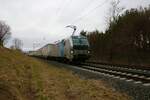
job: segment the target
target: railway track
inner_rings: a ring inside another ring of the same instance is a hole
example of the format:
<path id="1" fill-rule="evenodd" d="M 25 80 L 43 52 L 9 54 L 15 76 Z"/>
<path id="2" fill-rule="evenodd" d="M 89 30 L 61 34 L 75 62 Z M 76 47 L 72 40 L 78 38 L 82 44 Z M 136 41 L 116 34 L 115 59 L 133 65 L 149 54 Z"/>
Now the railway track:
<path id="1" fill-rule="evenodd" d="M 116 66 L 106 65 L 96 63 L 86 62 L 88 63 L 83 63 L 78 66 L 80 67 L 87 70 L 96 72 L 108 75 L 115 77 L 117 77 L 121 79 L 131 80 L 137 83 L 140 83 L 146 86 L 150 86 L 150 70 L 148 70 L 137 68 L 139 69 L 134 68 L 120 67 Z"/>

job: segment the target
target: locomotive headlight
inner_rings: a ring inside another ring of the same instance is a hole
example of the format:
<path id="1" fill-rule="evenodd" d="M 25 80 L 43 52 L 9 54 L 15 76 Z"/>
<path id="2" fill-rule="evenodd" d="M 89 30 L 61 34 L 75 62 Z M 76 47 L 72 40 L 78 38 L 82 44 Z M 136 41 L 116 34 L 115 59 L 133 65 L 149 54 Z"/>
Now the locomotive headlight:
<path id="1" fill-rule="evenodd" d="M 91 51 L 88 51 L 88 55 L 90 52 Z"/>
<path id="2" fill-rule="evenodd" d="M 71 54 L 75 53 L 73 52 L 75 51 L 71 50 Z"/>

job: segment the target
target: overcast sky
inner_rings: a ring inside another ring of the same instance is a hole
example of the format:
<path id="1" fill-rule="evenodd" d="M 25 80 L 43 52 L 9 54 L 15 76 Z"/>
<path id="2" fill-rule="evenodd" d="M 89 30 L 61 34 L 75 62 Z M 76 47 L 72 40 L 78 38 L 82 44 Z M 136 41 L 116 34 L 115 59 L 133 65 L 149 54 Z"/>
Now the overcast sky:
<path id="1" fill-rule="evenodd" d="M 45 44 L 49 43 L 53 43 L 58 40 L 60 40 L 67 37 L 71 35 L 72 29 L 66 28 L 64 27 L 71 24 L 72 24 L 77 26 L 78 28 L 77 34 L 83 29 L 85 30 L 92 31 L 96 29 L 103 31 L 106 29 L 106 17 L 108 16 L 110 5 L 111 0 L 0 0 L 0 20 L 2 20 L 6 21 L 6 23 L 10 25 L 12 33 L 12 38 L 16 37 L 22 40 L 24 45 L 23 47 L 26 51 L 27 50 L 33 49 L 33 44 L 37 44 L 37 48 L 42 46 Z M 146 7 L 150 4 L 150 0 L 121 0 L 120 6 L 125 8 L 128 9 L 133 8 L 137 8 L 141 6 Z"/>

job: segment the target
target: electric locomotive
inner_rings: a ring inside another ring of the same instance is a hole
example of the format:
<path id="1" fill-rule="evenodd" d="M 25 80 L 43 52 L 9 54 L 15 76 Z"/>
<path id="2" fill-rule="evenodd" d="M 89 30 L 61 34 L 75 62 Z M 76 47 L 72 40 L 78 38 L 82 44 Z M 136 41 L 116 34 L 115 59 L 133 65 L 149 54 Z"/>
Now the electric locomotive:
<path id="1" fill-rule="evenodd" d="M 48 44 L 41 48 L 36 51 L 30 52 L 29 55 L 34 56 L 45 58 L 49 58 L 57 60 L 65 60 L 73 62 L 75 61 L 80 62 L 84 62 L 84 61 L 89 59 L 90 57 L 90 48 L 89 43 L 87 37 L 82 35 L 76 36 L 74 35 L 76 28 L 77 27 L 73 26 L 71 26 L 71 28 L 73 27 L 74 31 L 72 35 L 70 37 L 54 44 Z M 69 25 L 68 27 L 70 27 Z"/>
<path id="2" fill-rule="evenodd" d="M 59 51 L 58 49 L 60 55 L 58 55 L 62 58 L 66 59 L 70 61 L 84 61 L 88 59 L 89 59 L 90 55 L 90 49 L 89 44 L 87 38 L 88 37 L 82 36 L 71 36 L 70 38 L 60 41 L 62 42 L 57 43 L 58 47 Z"/>

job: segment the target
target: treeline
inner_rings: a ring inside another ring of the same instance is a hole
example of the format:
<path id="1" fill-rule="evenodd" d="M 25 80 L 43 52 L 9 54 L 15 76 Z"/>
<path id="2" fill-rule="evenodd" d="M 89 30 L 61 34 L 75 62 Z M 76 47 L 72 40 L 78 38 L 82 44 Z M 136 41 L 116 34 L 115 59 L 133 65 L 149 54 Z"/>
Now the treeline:
<path id="1" fill-rule="evenodd" d="M 104 33 L 97 30 L 93 32 L 86 32 L 82 31 L 81 34 L 83 34 L 87 33 L 87 36 L 89 40 L 91 47 L 92 55 L 92 59 L 101 61 L 102 62 L 118 63 L 131 64 L 137 64 L 141 65 L 143 64 L 150 65 L 150 7 L 148 8 L 144 8 L 127 10 L 125 13 L 119 16 L 112 21 L 110 23 L 108 28 Z"/>

